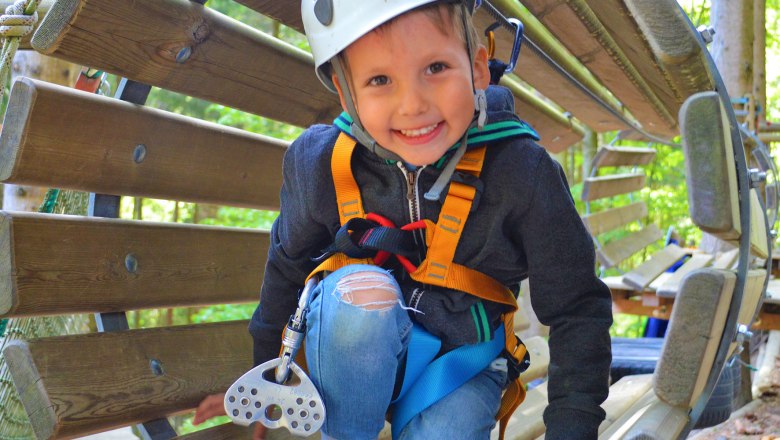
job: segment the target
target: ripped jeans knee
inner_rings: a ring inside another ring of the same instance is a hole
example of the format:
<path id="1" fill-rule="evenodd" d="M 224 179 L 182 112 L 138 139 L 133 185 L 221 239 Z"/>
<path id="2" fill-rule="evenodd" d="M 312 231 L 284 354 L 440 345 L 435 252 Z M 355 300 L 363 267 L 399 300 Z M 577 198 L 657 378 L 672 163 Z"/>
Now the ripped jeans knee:
<path id="1" fill-rule="evenodd" d="M 401 304 L 401 292 L 393 277 L 386 272 L 372 271 L 351 272 L 338 280 L 332 293 L 340 301 L 368 310 L 380 310 L 387 309 L 397 304 Z"/>

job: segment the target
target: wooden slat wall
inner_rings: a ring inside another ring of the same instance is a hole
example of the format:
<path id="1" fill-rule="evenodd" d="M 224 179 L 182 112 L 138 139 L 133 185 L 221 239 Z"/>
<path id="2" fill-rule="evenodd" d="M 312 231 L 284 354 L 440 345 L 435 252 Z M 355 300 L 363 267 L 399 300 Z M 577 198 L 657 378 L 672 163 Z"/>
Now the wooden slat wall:
<path id="1" fill-rule="evenodd" d="M 247 330 L 247 321 L 230 322 L 45 338 L 27 342 L 13 341 L 3 352 L 37 437 L 51 439 L 73 438 L 114 427 L 127 425 L 194 408 L 206 395 L 223 392 L 252 365 L 252 342 Z"/>
<path id="2" fill-rule="evenodd" d="M 582 200 L 586 201 L 590 201 L 622 194 L 626 194 L 641 189 L 645 183 L 645 174 L 618 174 L 608 176 L 588 178 L 584 179 L 584 183 L 582 195 Z"/>
<path id="3" fill-rule="evenodd" d="M 628 60 L 613 38 L 583 0 L 577 0 L 562 2 L 551 0 L 526 0 L 522 3 L 566 46 L 569 51 L 627 106 L 649 131 L 667 136 L 675 136 L 677 123 L 676 117 L 667 109 L 651 87 Z"/>
<path id="4" fill-rule="evenodd" d="M 0 138 L 0 180 L 11 183 L 73 189 L 99 193 L 140 196 L 176 200 L 278 210 L 282 158 L 288 143 L 271 138 L 101 96 L 26 78 L 18 78 L 12 89 L 9 106 Z M 136 162 L 134 155 L 137 145 L 143 145 L 145 153 L 142 162 Z"/>
<path id="5" fill-rule="evenodd" d="M 0 212 L 0 266 L 3 272 L 0 287 L 0 316 L 23 316 L 60 314 L 84 312 L 108 312 L 157 307 L 185 306 L 258 301 L 268 247 L 268 233 L 253 230 L 106 219 L 74 216 Z M 126 260 L 127 255 L 134 255 L 137 265 L 134 271 L 127 269 Z"/>
<path id="6" fill-rule="evenodd" d="M 312 55 L 194 2 L 182 0 L 70 0 L 56 2 L 33 38 L 33 46 L 42 53 L 104 70 L 145 83 L 161 87 L 296 125 L 307 126 L 319 122 L 329 122 L 341 111 L 337 97 L 322 86 L 314 73 Z M 185 60 L 183 56 L 188 47 L 192 54 Z"/>

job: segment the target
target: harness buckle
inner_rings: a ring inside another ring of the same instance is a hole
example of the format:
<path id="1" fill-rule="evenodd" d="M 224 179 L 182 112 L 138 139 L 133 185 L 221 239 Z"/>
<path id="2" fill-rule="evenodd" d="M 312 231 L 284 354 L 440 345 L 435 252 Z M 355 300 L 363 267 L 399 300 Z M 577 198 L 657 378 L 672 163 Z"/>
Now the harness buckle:
<path id="1" fill-rule="evenodd" d="M 525 347 L 520 338 L 517 338 L 517 344 L 511 353 L 505 348 L 501 351 L 501 356 L 507 360 L 508 372 L 508 383 L 514 382 L 519 376 L 523 372 L 529 368 L 531 363 L 530 355 L 526 347 L 526 350 L 522 360 L 518 360 L 516 356 L 517 351 L 521 346 Z"/>

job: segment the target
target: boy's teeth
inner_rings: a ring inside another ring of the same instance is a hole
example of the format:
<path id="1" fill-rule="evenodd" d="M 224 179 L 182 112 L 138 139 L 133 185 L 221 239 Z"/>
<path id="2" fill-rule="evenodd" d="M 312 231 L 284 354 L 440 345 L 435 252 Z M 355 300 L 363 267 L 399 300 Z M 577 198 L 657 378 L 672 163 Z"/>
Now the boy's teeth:
<path id="1" fill-rule="evenodd" d="M 403 135 L 409 137 L 417 137 L 425 135 L 431 132 L 436 128 L 438 124 L 433 124 L 433 125 L 426 127 L 418 129 L 410 130 L 400 130 Z"/>

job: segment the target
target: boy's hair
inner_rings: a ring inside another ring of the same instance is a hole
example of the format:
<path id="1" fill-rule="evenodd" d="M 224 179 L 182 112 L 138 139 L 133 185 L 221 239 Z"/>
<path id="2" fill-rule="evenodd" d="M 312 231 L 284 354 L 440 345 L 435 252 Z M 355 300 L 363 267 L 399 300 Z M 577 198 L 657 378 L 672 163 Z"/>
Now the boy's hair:
<path id="1" fill-rule="evenodd" d="M 373 31 L 381 31 L 393 24 L 398 18 L 411 12 L 421 12 L 425 14 L 443 34 L 449 35 L 453 30 L 459 39 L 464 43 L 464 47 L 472 58 L 475 54 L 479 43 L 479 35 L 473 23 L 472 16 L 463 8 L 459 2 L 434 2 L 414 9 L 400 16 L 393 18 L 379 26 Z"/>

